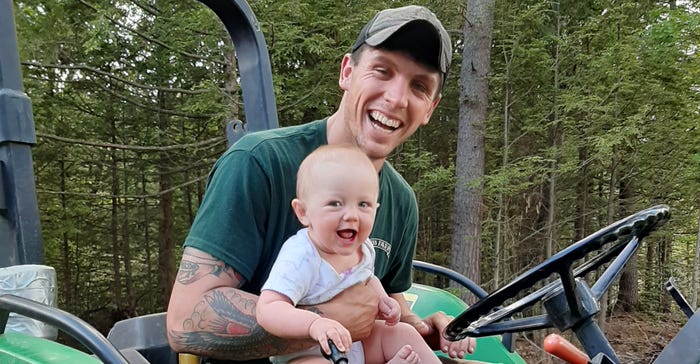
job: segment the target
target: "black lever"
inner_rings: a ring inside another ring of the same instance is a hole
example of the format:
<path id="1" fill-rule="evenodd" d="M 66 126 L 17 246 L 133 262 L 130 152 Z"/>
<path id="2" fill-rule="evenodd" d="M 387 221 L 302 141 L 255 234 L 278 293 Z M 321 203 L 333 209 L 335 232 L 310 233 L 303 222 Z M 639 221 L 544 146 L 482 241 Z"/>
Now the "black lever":
<path id="1" fill-rule="evenodd" d="M 327 354 L 322 348 L 320 349 L 322 353 L 323 357 L 329 360 L 334 364 L 348 363 L 348 359 L 346 353 L 339 350 L 332 340 L 330 338 L 328 341 L 331 353 Z"/>

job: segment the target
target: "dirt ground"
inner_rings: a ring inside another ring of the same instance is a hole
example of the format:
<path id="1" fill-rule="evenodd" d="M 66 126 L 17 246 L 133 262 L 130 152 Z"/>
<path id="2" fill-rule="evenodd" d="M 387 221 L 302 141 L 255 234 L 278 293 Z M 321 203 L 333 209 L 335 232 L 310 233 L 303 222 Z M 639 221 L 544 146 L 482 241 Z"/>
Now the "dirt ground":
<path id="1" fill-rule="evenodd" d="M 644 314 L 614 314 L 608 321 L 605 327 L 607 337 L 622 363 L 639 364 L 647 364 L 652 362 L 688 320 L 679 312 L 652 315 Z M 516 350 L 525 360 L 528 364 L 547 363 L 561 364 L 566 362 L 553 358 L 543 351 L 541 339 L 536 339 L 540 342 L 536 345 L 533 335 L 519 335 L 516 342 Z M 562 335 L 580 348 L 580 344 L 570 335 Z"/>

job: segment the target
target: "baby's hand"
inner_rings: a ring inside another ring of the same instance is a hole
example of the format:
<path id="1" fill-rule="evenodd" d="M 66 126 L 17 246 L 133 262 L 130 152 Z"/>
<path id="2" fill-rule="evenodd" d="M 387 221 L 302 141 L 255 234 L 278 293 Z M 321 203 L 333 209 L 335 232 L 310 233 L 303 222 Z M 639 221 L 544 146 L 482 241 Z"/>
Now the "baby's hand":
<path id="1" fill-rule="evenodd" d="M 328 342 L 329 339 L 333 341 L 340 352 L 345 352 L 349 349 L 352 342 L 350 332 L 337 321 L 321 317 L 312 322 L 309 328 L 309 336 L 318 342 L 324 352 L 330 355 L 331 351 Z"/>
<path id="2" fill-rule="evenodd" d="M 390 297 L 380 298 L 378 309 L 378 316 L 380 319 L 385 320 L 386 325 L 392 326 L 397 324 L 399 321 L 401 316 L 400 307 L 397 301 Z"/>

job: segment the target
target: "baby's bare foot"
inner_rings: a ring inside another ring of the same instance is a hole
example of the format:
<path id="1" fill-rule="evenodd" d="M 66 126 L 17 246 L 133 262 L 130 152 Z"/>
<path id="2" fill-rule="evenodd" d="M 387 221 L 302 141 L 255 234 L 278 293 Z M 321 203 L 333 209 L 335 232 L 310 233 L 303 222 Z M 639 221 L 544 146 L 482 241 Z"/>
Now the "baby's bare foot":
<path id="1" fill-rule="evenodd" d="M 400 349 L 395 355 L 387 364 L 417 364 L 421 363 L 419 355 L 414 351 L 410 345 L 406 345 Z"/>

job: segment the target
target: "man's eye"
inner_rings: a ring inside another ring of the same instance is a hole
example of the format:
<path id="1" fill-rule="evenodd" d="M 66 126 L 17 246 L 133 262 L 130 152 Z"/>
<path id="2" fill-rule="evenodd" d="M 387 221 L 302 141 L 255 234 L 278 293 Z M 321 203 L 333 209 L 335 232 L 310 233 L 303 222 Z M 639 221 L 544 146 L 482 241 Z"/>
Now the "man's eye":
<path id="1" fill-rule="evenodd" d="M 428 88 L 422 83 L 414 83 L 414 89 L 422 93 L 426 93 L 428 92 Z"/>

